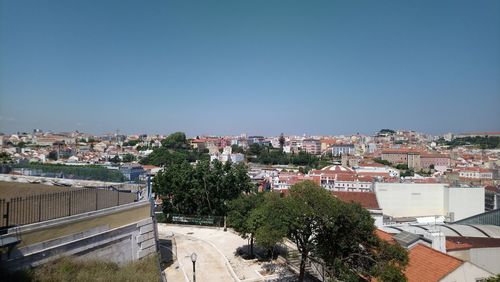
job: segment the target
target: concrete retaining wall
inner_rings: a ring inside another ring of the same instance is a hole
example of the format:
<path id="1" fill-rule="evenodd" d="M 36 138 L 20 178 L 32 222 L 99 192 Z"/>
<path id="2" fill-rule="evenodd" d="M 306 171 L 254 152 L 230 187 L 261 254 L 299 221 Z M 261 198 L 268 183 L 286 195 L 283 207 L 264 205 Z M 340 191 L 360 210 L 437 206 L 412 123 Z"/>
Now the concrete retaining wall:
<path id="1" fill-rule="evenodd" d="M 52 220 L 31 224 L 9 229 L 7 234 L 0 236 L 0 241 L 9 238 L 16 238 L 20 242 L 7 253 L 2 254 L 2 264 L 6 264 L 9 269 L 15 269 L 39 265 L 64 256 L 75 256 L 82 259 L 101 259 L 119 263 L 123 263 L 143 258 L 157 251 L 157 235 L 154 222 L 151 216 L 151 204 L 147 200 L 120 206 Z"/>

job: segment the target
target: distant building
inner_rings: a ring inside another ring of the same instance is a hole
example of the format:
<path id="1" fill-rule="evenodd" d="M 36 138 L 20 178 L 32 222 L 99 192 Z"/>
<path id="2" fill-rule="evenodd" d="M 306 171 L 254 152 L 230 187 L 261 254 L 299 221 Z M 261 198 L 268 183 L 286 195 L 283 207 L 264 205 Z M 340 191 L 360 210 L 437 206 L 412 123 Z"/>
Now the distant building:
<path id="1" fill-rule="evenodd" d="M 393 164 L 404 164 L 408 166 L 408 168 L 416 170 L 420 170 L 421 168 L 420 152 L 416 150 L 412 149 L 387 149 L 382 151 L 381 158 L 383 160 L 389 161 Z"/>
<path id="2" fill-rule="evenodd" d="M 333 196 L 345 202 L 351 203 L 355 203 L 360 204 L 363 208 L 367 209 L 374 220 L 375 226 L 379 227 L 383 227 L 383 215 L 382 211 L 379 206 L 375 193 L 371 192 L 347 192 L 335 191 L 331 192 Z"/>
<path id="3" fill-rule="evenodd" d="M 237 163 L 243 162 L 245 159 L 244 155 L 240 153 L 237 153 L 233 154 L 232 151 L 232 147 L 230 146 L 225 146 L 222 153 L 217 152 L 211 155 L 210 158 L 211 161 L 216 160 L 218 160 L 222 162 L 222 163 L 226 163 L 227 161 L 231 161 L 231 162 L 236 164 Z"/>
<path id="4" fill-rule="evenodd" d="M 353 168 L 358 175 L 362 175 L 375 177 L 380 178 L 392 178 L 396 177 L 396 178 L 400 176 L 400 171 L 397 169 L 381 164 L 375 163 L 371 163 L 373 164 L 359 164 L 358 166 L 354 166 Z"/>
<path id="5" fill-rule="evenodd" d="M 485 211 L 489 211 L 493 210 L 498 209 L 500 208 L 500 190 L 498 187 L 492 186 L 486 186 L 485 189 Z"/>
<path id="6" fill-rule="evenodd" d="M 254 144 L 258 144 L 260 145 L 264 143 L 265 139 L 265 137 L 261 136 L 249 136 L 247 140 L 249 146 L 250 145 Z"/>
<path id="7" fill-rule="evenodd" d="M 480 167 L 470 167 L 468 168 L 463 168 L 459 170 L 459 176 L 460 178 L 473 179 L 493 179 L 493 171 L 488 169 L 478 168 Z"/>
<path id="8" fill-rule="evenodd" d="M 190 141 L 193 149 L 198 149 L 196 150 L 202 151 L 207 148 L 207 139 L 193 139 Z"/>
<path id="9" fill-rule="evenodd" d="M 354 144 L 334 144 L 336 145 L 332 145 L 331 149 L 332 151 L 332 155 L 334 156 L 349 155 L 353 155 L 355 152 L 355 148 Z"/>
<path id="10" fill-rule="evenodd" d="M 425 169 L 433 168 L 437 171 L 446 171 L 450 166 L 450 159 L 449 155 L 441 154 L 422 153 L 420 156 L 420 162 L 421 168 L 427 168 Z"/>
<path id="11" fill-rule="evenodd" d="M 321 154 L 321 144 L 320 140 L 314 139 L 304 139 L 302 142 L 302 150 L 310 154 L 316 155 Z"/>
<path id="12" fill-rule="evenodd" d="M 125 164 L 127 165 L 122 165 L 119 169 L 119 170 L 125 177 L 128 181 L 135 181 L 139 180 L 141 174 L 145 173 L 144 169 L 141 165 L 137 164 Z"/>
<path id="13" fill-rule="evenodd" d="M 273 190 L 282 193 L 288 193 L 288 191 L 291 187 L 293 185 L 302 181 L 309 180 L 313 181 L 317 184 L 319 184 L 319 177 L 314 176 L 304 175 L 300 173 L 294 173 L 286 172 L 284 173 L 280 173 L 278 177 L 274 177 L 273 176 L 271 185 Z"/>
<path id="14" fill-rule="evenodd" d="M 322 153 L 330 150 L 331 146 L 337 143 L 337 140 L 335 139 L 322 139 L 320 140 L 321 146 L 321 151 Z"/>
<path id="15" fill-rule="evenodd" d="M 366 153 L 372 154 L 373 153 L 377 150 L 377 146 L 376 143 L 368 143 L 366 146 Z"/>
<path id="16" fill-rule="evenodd" d="M 292 139 L 289 141 L 289 145 L 284 147 L 284 151 L 287 153 L 296 153 L 300 151 L 302 148 L 302 144 L 303 146 L 302 140 L 298 139 Z"/>
<path id="17" fill-rule="evenodd" d="M 309 176 L 314 177 L 319 177 L 319 184 L 326 189 L 332 191 L 364 192 L 373 192 L 373 177 L 367 176 L 362 176 L 356 175 L 354 170 L 346 167 L 337 165 L 332 166 L 328 166 L 320 170 L 313 170 L 309 172 Z"/>

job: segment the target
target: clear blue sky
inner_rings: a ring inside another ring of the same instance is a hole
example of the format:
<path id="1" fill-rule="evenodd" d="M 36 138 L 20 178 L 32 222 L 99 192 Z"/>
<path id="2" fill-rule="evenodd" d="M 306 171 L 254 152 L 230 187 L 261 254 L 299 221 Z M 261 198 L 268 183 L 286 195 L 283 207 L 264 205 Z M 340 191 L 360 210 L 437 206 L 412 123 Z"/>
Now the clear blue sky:
<path id="1" fill-rule="evenodd" d="M 437 0 L 393 1 L 293 1 L 289 0 L 231 1 L 126 1 L 120 0 L 48 1 L 0 0 L 0 130 L 7 133 L 37 128 L 62 131 L 76 130 L 95 133 L 112 132 L 117 129 L 129 133 L 167 133 L 179 130 L 190 134 L 280 134 L 331 134 L 370 133 L 382 128 L 409 129 L 433 133 L 500 130 L 500 0 L 442 1 Z"/>

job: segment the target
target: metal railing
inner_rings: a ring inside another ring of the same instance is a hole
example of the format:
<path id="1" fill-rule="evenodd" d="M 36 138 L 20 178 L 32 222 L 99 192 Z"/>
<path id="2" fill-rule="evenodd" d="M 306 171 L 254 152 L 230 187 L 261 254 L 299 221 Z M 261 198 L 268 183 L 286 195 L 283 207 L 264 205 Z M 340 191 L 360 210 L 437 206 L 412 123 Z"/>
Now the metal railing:
<path id="1" fill-rule="evenodd" d="M 0 199 L 0 228 L 3 228 L 39 222 L 78 214 L 131 203 L 137 200 L 137 194 L 133 193 L 110 190 L 86 188 L 81 188 L 83 189 L 51 193 L 42 194 L 6 199 Z"/>

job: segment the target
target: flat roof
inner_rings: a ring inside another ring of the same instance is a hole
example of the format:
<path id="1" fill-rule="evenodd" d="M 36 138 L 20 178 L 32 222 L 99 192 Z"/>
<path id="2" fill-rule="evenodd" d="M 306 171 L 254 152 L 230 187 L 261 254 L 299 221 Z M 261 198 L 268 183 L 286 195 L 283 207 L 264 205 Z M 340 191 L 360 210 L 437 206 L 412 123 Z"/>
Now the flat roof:
<path id="1" fill-rule="evenodd" d="M 0 181 L 0 199 L 8 199 L 18 197 L 24 197 L 34 195 L 73 190 L 78 190 L 82 188 L 75 188 L 58 186 L 54 186 L 35 183 L 28 183 L 10 182 Z"/>

